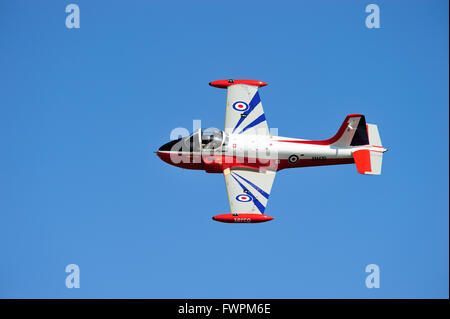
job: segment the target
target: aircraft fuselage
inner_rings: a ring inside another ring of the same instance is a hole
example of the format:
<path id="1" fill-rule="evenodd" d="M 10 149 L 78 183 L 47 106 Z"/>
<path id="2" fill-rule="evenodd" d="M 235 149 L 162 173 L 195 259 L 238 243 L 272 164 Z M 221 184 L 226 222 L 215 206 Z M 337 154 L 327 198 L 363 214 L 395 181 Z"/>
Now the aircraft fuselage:
<path id="1" fill-rule="evenodd" d="M 277 171 L 288 168 L 346 164 L 354 164 L 353 152 L 364 149 L 381 152 L 385 150 L 370 145 L 351 147 L 343 147 L 328 145 L 328 141 L 313 141 L 274 136 L 227 134 L 221 145 L 213 149 L 203 146 L 194 150 L 183 150 L 183 139 L 179 139 L 178 147 L 174 140 L 164 145 L 158 150 L 157 155 L 164 161 L 175 166 L 187 169 L 204 170 L 210 173 L 222 173 L 226 168 L 237 167 L 262 170 L 268 169 Z"/>

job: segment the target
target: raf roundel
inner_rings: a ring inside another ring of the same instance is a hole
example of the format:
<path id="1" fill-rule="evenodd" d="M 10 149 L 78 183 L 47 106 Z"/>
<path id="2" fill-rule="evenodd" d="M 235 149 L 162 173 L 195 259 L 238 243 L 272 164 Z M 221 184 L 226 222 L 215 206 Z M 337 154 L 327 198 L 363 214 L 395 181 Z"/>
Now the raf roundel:
<path id="1" fill-rule="evenodd" d="M 296 155 L 291 155 L 290 157 L 289 155 L 288 161 L 291 163 L 296 163 L 298 161 L 299 157 Z"/>
<path id="2" fill-rule="evenodd" d="M 248 104 L 242 101 L 238 101 L 233 104 L 233 109 L 235 109 L 237 111 L 242 112 L 247 111 L 249 107 Z"/>
<path id="3" fill-rule="evenodd" d="M 246 194 L 243 194 L 236 196 L 236 200 L 242 202 L 249 202 L 253 199 L 248 195 Z"/>

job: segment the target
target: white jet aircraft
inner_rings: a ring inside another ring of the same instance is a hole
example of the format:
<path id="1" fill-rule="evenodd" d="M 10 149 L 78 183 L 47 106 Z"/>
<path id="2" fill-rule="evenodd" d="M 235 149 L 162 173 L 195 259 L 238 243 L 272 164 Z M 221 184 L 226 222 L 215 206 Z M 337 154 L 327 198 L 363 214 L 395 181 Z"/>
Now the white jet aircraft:
<path id="1" fill-rule="evenodd" d="M 364 114 L 351 114 L 347 116 L 336 135 L 329 139 L 316 141 L 276 136 L 270 134 L 260 98 L 258 88 L 268 84 L 264 82 L 253 80 L 235 80 L 212 81 L 209 85 L 227 89 L 227 98 L 224 130 L 199 130 L 190 136 L 171 141 L 158 149 L 157 155 L 164 161 L 172 165 L 187 169 L 204 170 L 209 173 L 223 173 L 227 189 L 231 213 L 214 216 L 213 220 L 230 223 L 256 223 L 272 220 L 273 217 L 266 215 L 265 211 L 272 185 L 277 171 L 288 168 L 356 163 L 358 173 L 369 175 L 379 175 L 381 171 L 383 153 L 387 150 L 382 145 L 377 126 L 373 124 L 366 124 Z"/>

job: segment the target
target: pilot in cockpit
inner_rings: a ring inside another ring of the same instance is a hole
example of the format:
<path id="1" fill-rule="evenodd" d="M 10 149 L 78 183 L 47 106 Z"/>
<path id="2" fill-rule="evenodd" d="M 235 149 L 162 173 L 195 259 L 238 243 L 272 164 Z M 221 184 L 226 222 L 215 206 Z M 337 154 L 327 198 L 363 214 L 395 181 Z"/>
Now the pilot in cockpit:
<path id="1" fill-rule="evenodd" d="M 224 137 L 225 135 L 223 131 L 216 129 L 207 129 L 201 131 L 201 141 L 202 149 L 208 150 L 212 150 L 220 148 L 224 142 Z"/>

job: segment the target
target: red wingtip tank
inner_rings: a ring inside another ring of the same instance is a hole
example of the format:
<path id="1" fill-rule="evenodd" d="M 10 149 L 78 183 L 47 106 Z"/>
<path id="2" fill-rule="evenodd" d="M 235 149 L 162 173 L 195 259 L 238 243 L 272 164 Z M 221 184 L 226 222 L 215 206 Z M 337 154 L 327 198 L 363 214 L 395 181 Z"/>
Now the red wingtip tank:
<path id="1" fill-rule="evenodd" d="M 256 86 L 261 87 L 268 85 L 268 83 L 261 81 L 256 80 L 236 79 L 231 79 L 227 80 L 219 80 L 210 82 L 209 85 L 215 87 L 219 88 L 223 88 L 225 89 L 232 85 L 237 84 L 244 84 Z"/>
<path id="2" fill-rule="evenodd" d="M 275 219 L 272 217 L 267 215 L 259 214 L 240 214 L 236 215 L 230 214 L 223 214 L 212 217 L 213 220 L 226 223 L 258 223 L 265 222 Z"/>

